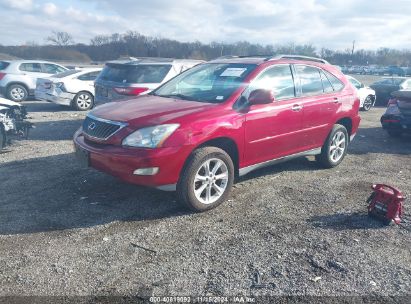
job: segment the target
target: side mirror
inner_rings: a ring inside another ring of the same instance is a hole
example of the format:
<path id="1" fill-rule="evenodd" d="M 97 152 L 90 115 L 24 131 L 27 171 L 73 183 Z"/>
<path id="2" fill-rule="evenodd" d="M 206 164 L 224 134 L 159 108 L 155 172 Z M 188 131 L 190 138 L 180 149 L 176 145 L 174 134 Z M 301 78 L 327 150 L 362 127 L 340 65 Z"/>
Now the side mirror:
<path id="1" fill-rule="evenodd" d="M 250 105 L 265 104 L 271 103 L 276 99 L 270 90 L 261 89 L 257 89 L 253 91 L 252 91 L 249 96 L 248 98 L 248 102 Z"/>
<path id="2" fill-rule="evenodd" d="M 364 88 L 365 86 L 362 82 L 360 85 L 360 88 Z"/>

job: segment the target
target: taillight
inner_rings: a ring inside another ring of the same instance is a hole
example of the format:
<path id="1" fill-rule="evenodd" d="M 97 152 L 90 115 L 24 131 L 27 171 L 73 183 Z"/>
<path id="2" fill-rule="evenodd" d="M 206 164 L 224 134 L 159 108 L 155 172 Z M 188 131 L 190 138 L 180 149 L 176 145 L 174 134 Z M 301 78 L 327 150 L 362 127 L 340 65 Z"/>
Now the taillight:
<path id="1" fill-rule="evenodd" d="M 139 88 L 133 87 L 129 87 L 121 88 L 123 87 L 119 87 L 117 88 L 113 88 L 116 93 L 123 95 L 139 95 L 144 92 L 149 90 L 149 88 L 137 87 Z"/>
<path id="2" fill-rule="evenodd" d="M 7 73 L 0 73 L 0 80 L 2 80 L 6 74 Z"/>

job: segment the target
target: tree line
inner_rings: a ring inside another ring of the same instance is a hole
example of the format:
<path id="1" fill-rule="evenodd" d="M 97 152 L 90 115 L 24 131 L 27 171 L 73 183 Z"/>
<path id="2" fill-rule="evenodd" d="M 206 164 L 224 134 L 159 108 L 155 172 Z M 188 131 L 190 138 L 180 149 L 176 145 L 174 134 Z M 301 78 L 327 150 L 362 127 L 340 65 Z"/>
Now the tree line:
<path id="1" fill-rule="evenodd" d="M 102 62 L 123 57 L 149 57 L 186 58 L 209 60 L 220 56 L 235 55 L 243 56 L 256 55 L 295 54 L 309 56 L 321 57 L 336 65 L 388 65 L 411 66 L 411 50 L 399 50 L 388 48 L 382 48 L 375 50 L 359 50 L 347 49 L 342 51 L 325 48 L 318 49 L 310 44 L 270 44 L 264 45 L 241 41 L 233 43 L 218 42 L 204 43 L 198 41 L 192 42 L 185 42 L 164 38 L 146 36 L 134 31 L 129 31 L 123 34 L 117 33 L 110 35 L 98 35 L 91 39 L 89 44 L 75 43 L 73 37 L 67 32 L 53 32 L 45 40 L 47 44 L 41 45 L 31 42 L 18 46 L 6 46 L 0 45 L 0 53 L 26 59 L 44 59 L 60 61 L 87 62 Z"/>

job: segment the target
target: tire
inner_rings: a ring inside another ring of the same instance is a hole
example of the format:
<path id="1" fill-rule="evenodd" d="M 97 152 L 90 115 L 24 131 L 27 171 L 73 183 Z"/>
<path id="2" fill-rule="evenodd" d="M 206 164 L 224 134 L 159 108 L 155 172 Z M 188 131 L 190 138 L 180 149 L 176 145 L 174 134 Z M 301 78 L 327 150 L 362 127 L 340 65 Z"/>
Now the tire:
<path id="1" fill-rule="evenodd" d="M 18 84 L 13 84 L 15 85 L 10 85 L 7 89 L 7 97 L 11 100 L 17 102 L 25 101 L 26 100 L 28 96 L 28 92 L 25 86 Z"/>
<path id="2" fill-rule="evenodd" d="M 349 141 L 348 133 L 346 129 L 343 125 L 336 124 L 332 129 L 325 142 L 321 150 L 321 154 L 317 155 L 316 158 L 317 162 L 324 168 L 332 168 L 337 166 L 341 163 L 345 156 L 347 152 Z"/>
<path id="3" fill-rule="evenodd" d="M 73 108 L 78 111 L 86 111 L 92 109 L 94 105 L 94 97 L 91 93 L 85 92 L 79 92 L 74 98 L 72 104 Z"/>
<path id="4" fill-rule="evenodd" d="M 402 133 L 402 130 L 400 129 L 386 129 L 386 130 L 390 137 L 392 137 L 396 138 L 401 137 Z"/>
<path id="5" fill-rule="evenodd" d="M 373 104 L 373 100 L 371 96 L 369 94 L 369 97 L 368 95 L 364 101 L 362 109 L 364 111 L 368 111 L 372 108 Z"/>
<path id="6" fill-rule="evenodd" d="M 201 212 L 215 208 L 223 202 L 229 195 L 231 191 L 234 179 L 234 166 L 231 158 L 224 150 L 214 147 L 204 147 L 194 151 L 187 161 L 182 171 L 177 187 L 177 194 L 180 200 L 190 209 L 197 212 Z M 217 164 L 219 165 L 216 172 L 207 174 L 207 166 L 209 171 L 215 169 Z M 218 193 L 217 189 L 223 189 L 221 194 Z M 222 178 L 215 179 L 218 175 Z"/>

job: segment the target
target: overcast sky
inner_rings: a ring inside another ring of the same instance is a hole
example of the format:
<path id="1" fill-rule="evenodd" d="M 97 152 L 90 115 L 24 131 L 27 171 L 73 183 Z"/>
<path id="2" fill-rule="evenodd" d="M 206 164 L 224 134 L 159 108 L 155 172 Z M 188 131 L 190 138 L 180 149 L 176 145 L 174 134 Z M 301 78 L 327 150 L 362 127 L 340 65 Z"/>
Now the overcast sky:
<path id="1" fill-rule="evenodd" d="M 337 49 L 346 49 L 351 47 L 352 41 L 356 40 L 356 48 L 375 49 L 381 47 L 402 48 L 411 48 L 411 0 L 397 0 L 393 2 L 385 0 L 205 0 L 150 0 L 146 1 L 136 0 L 0 0 L 0 44 L 7 45 L 23 44 L 28 41 L 43 43 L 52 30 L 69 32 L 76 42 L 88 43 L 91 38 L 99 34 L 123 33 L 130 29 L 146 35 L 175 39 L 181 41 L 199 41 L 207 43 L 212 41 L 225 42 L 246 41 L 263 44 L 308 43 L 316 46 Z"/>

